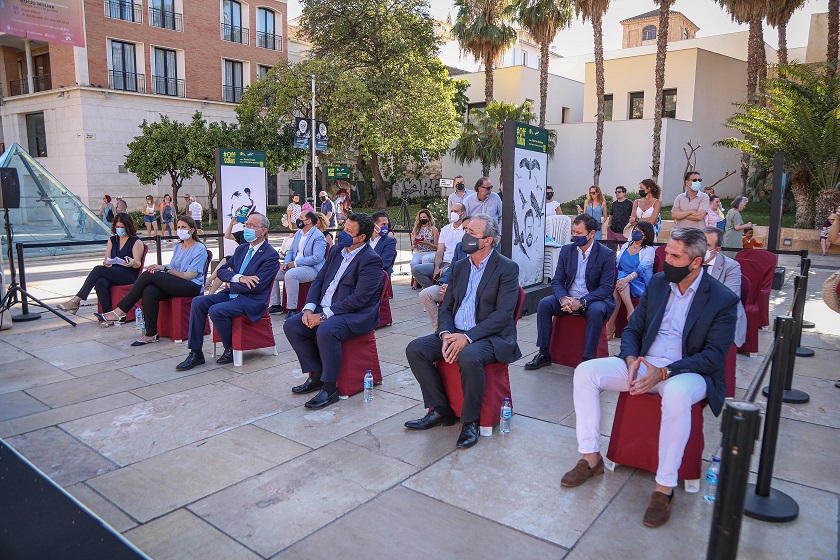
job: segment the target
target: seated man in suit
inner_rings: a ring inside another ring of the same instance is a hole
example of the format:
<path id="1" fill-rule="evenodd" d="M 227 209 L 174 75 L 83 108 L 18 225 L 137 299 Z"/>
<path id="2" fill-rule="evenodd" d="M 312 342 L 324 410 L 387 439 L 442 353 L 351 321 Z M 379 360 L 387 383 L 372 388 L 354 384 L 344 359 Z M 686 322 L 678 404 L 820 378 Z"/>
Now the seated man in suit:
<path id="1" fill-rule="evenodd" d="M 232 364 L 232 318 L 246 316 L 255 323 L 265 314 L 268 294 L 279 266 L 278 252 L 266 241 L 270 223 L 267 217 L 258 213 L 251 213 L 244 224 L 243 237 L 246 242 L 238 246 L 232 257 L 217 269 L 217 277 L 228 284 L 229 288 L 211 295 L 195 297 L 191 304 L 188 340 L 189 356 L 175 367 L 177 371 L 186 371 L 206 362 L 202 350 L 205 325 L 208 313 L 223 343 L 224 351 L 217 364 Z"/>
<path id="2" fill-rule="evenodd" d="M 340 372 L 342 357 L 341 342 L 372 332 L 379 323 L 379 309 L 383 278 L 382 260 L 370 246 L 368 242 L 374 230 L 373 220 L 365 213 L 351 213 L 346 219 L 343 231 L 339 233 L 325 265 L 313 282 L 303 312 L 293 316 L 284 323 L 284 331 L 301 364 L 301 369 L 309 374 L 309 378 L 302 384 L 291 389 L 294 394 L 304 394 L 319 390 L 316 396 L 305 403 L 306 408 L 320 409 L 337 402 L 339 397 L 336 384 Z"/>
<path id="3" fill-rule="evenodd" d="M 719 416 L 725 399 L 725 356 L 734 340 L 737 297 L 727 288 L 701 269 L 707 243 L 703 231 L 696 228 L 684 228 L 674 231 L 667 244 L 664 271 L 654 275 L 622 335 L 620 355 L 584 362 L 574 372 L 574 401 L 578 450 L 584 456 L 560 481 L 564 487 L 577 487 L 593 476 L 603 474 L 604 466 L 600 451 L 600 391 L 629 391 L 631 395 L 657 392 L 662 398 L 662 415 L 659 437 L 658 466 L 655 479 L 656 486 L 644 516 L 644 525 L 657 528 L 668 521 L 677 484 L 677 475 L 691 430 L 691 406 L 706 398 L 713 413 Z"/>
<path id="4" fill-rule="evenodd" d="M 413 373 L 420 384 L 425 404 L 430 410 L 423 418 L 405 423 L 408 429 L 422 430 L 441 425 L 452 425 L 457 418 L 449 405 L 441 376 L 434 364 L 439 361 L 457 362 L 460 370 L 464 399 L 461 415 L 462 427 L 457 443 L 458 448 L 468 448 L 478 442 L 478 423 L 485 386 L 484 365 L 498 361 L 509 363 L 522 357 L 518 346 L 514 316 L 519 290 L 519 265 L 494 250 L 500 241 L 499 226 L 495 219 L 486 214 L 476 214 L 466 227 L 461 248 L 470 256 L 453 264 L 450 268 L 450 282 L 439 311 L 439 326 L 436 333 L 411 341 L 405 350 Z"/>
<path id="5" fill-rule="evenodd" d="M 740 300 L 742 279 L 741 264 L 736 260 L 726 256 L 721 252 L 723 234 L 717 227 L 707 227 L 703 229 L 707 240 L 707 250 L 704 260 L 704 271 L 730 289 L 739 299 L 737 310 L 737 318 L 734 344 L 739 347 L 743 345 L 746 339 L 747 320 L 743 305 Z"/>
<path id="6" fill-rule="evenodd" d="M 276 282 L 272 285 L 269 312 L 273 313 L 282 311 L 279 282 L 283 280 L 286 296 L 287 319 L 296 313 L 300 284 L 313 281 L 325 262 L 326 246 L 326 240 L 322 232 L 315 227 L 318 220 L 316 213 L 311 210 L 300 214 L 296 222 L 297 230 L 294 235 L 291 248 L 287 251 Z"/>
<path id="7" fill-rule="evenodd" d="M 374 232 L 369 243 L 382 260 L 384 270 L 391 276 L 393 272 L 393 265 L 396 259 L 397 253 L 397 247 L 396 240 L 389 235 L 389 218 L 387 213 L 383 211 L 379 211 L 370 216 L 374 223 Z"/>
<path id="8" fill-rule="evenodd" d="M 614 293 L 616 262 L 614 251 L 593 240 L 601 225 L 597 219 L 587 214 L 581 214 L 574 218 L 572 226 L 572 243 L 562 246 L 552 284 L 553 294 L 542 299 L 538 304 L 537 321 L 539 351 L 532 360 L 525 365 L 525 369 L 534 370 L 552 364 L 549 349 L 552 333 L 553 317 L 566 314 L 577 314 L 586 317 L 586 325 L 583 361 L 594 358 L 605 321 L 612 313 L 615 306 Z"/>

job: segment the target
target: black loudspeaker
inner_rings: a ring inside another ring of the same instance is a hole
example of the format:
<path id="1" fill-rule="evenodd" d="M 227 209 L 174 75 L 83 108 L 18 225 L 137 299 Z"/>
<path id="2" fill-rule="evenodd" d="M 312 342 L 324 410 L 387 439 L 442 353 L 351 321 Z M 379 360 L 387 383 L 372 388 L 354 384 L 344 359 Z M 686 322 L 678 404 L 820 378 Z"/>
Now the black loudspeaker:
<path id="1" fill-rule="evenodd" d="M 17 169 L 12 167 L 0 167 L 0 206 L 11 209 L 20 207 L 20 184 Z"/>

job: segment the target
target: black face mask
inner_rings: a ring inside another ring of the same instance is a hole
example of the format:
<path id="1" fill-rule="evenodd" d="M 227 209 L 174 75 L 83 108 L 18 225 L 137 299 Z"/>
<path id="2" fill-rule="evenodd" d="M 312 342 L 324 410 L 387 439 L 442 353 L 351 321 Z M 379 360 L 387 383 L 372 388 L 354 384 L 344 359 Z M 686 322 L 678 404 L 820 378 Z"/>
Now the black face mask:
<path id="1" fill-rule="evenodd" d="M 467 233 L 464 233 L 461 243 L 463 252 L 470 255 L 478 251 L 479 249 L 478 245 L 479 239 Z"/>
<path id="2" fill-rule="evenodd" d="M 429 223 L 429 220 L 426 218 L 421 218 L 419 221 L 420 224 L 424 225 Z"/>
<path id="3" fill-rule="evenodd" d="M 460 183 L 456 185 L 456 189 L 459 191 L 464 191 L 465 189 L 465 185 L 462 183 Z"/>
<path id="4" fill-rule="evenodd" d="M 647 193 L 647 192 L 643 190 L 639 190 L 639 196 L 642 198 L 646 197 Z"/>
<path id="5" fill-rule="evenodd" d="M 296 222 L 296 226 L 298 229 L 302 229 L 306 226 L 305 222 L 301 219 L 298 219 Z"/>
<path id="6" fill-rule="evenodd" d="M 690 266 L 688 265 L 681 267 L 674 266 L 665 261 L 663 266 L 663 270 L 667 281 L 669 282 L 678 284 L 683 280 L 691 273 Z"/>
<path id="7" fill-rule="evenodd" d="M 319 199 L 323 202 L 327 200 L 327 197 L 322 197 Z"/>
<path id="8" fill-rule="evenodd" d="M 552 192 L 547 192 L 546 194 L 546 198 L 547 200 L 551 200 L 553 197 L 554 193 Z"/>

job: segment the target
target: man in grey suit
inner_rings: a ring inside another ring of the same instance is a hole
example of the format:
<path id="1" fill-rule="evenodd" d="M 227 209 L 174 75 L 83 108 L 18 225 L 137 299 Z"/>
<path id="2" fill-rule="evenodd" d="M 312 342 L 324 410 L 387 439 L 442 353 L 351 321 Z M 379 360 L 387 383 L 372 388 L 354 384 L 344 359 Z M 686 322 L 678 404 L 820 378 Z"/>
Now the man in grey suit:
<path id="1" fill-rule="evenodd" d="M 706 272 L 734 292 L 740 301 L 741 294 L 742 274 L 740 264 L 734 259 L 727 257 L 721 252 L 722 244 L 722 232 L 717 228 L 709 226 L 703 229 L 707 240 L 707 250 L 703 265 Z M 746 332 L 747 324 L 745 312 L 742 302 L 738 301 L 737 319 L 734 343 L 739 347 L 743 345 L 746 339 Z"/>
<path id="2" fill-rule="evenodd" d="M 449 404 L 440 373 L 435 366 L 435 362 L 459 363 L 464 399 L 461 415 L 462 427 L 457 443 L 459 449 L 474 446 L 478 439 L 478 423 L 485 386 L 484 365 L 495 362 L 510 363 L 520 358 L 514 315 L 519 293 L 519 265 L 494 250 L 500 241 L 499 226 L 496 220 L 487 214 L 476 214 L 465 228 L 461 249 L 470 256 L 451 265 L 449 285 L 439 311 L 438 329 L 435 334 L 416 339 L 407 345 L 406 354 L 411 368 L 420 385 L 428 412 L 423 418 L 404 423 L 408 429 L 423 430 L 439 425 L 450 426 L 457 420 Z"/>

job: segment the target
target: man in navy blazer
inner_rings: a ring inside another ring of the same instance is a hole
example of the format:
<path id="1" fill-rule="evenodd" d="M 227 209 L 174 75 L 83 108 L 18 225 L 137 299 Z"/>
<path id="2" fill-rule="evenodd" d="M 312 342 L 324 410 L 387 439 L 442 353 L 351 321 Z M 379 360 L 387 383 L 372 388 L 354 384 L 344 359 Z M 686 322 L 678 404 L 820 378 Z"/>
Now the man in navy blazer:
<path id="1" fill-rule="evenodd" d="M 369 242 L 372 247 L 382 260 L 384 270 L 391 276 L 393 272 L 393 267 L 397 254 L 397 249 L 396 240 L 389 235 L 389 217 L 387 213 L 383 211 L 378 211 L 371 216 L 374 223 L 374 232 L 372 238 Z"/>
<path id="2" fill-rule="evenodd" d="M 464 398 L 460 419 L 463 423 L 457 443 L 458 448 L 469 448 L 478 442 L 478 423 L 486 383 L 484 365 L 495 362 L 510 363 L 520 358 L 514 315 L 519 293 L 519 266 L 495 250 L 500 240 L 499 224 L 488 214 L 476 214 L 467 225 L 461 244 L 464 251 L 470 257 L 453 263 L 449 268 L 449 287 L 446 291 L 439 312 L 438 328 L 435 333 L 414 340 L 407 345 L 406 354 L 411 369 L 421 387 L 425 406 L 430 409 L 423 418 L 406 422 L 405 426 L 410 429 L 423 430 L 442 425 L 452 425 L 455 421 L 455 413 L 449 405 L 441 375 L 434 362 L 458 363 Z"/>
<path id="3" fill-rule="evenodd" d="M 267 217 L 258 213 L 252 213 L 248 217 L 243 230 L 244 243 L 238 246 L 231 258 L 216 270 L 218 279 L 229 284 L 229 288 L 214 294 L 194 298 L 191 305 L 188 341 L 189 356 L 175 367 L 177 371 L 185 371 L 206 362 L 202 350 L 205 324 L 208 314 L 213 322 L 215 331 L 219 333 L 225 351 L 217 361 L 218 365 L 232 363 L 232 318 L 245 316 L 256 323 L 265 313 L 272 283 L 279 268 L 279 254 L 267 241 L 269 222 Z"/>
<path id="4" fill-rule="evenodd" d="M 629 391 L 631 395 L 658 393 L 662 398 L 656 485 L 643 519 L 646 526 L 659 527 L 669 520 L 679 466 L 691 431 L 691 406 L 706 398 L 713 413 L 719 416 L 725 399 L 725 357 L 734 341 L 739 296 L 701 269 L 708 244 L 704 232 L 696 228 L 682 228 L 673 232 L 665 250 L 664 271 L 653 276 L 621 337 L 621 353 L 617 356 L 583 362 L 576 368 L 574 376 L 574 400 L 578 449 L 584 457 L 560 480 L 563 486 L 574 487 L 603 472 L 603 461 L 600 451 L 600 394 L 603 390 Z"/>
<path id="5" fill-rule="evenodd" d="M 539 352 L 525 365 L 525 369 L 534 370 L 552 364 L 549 349 L 554 315 L 577 314 L 586 317 L 586 325 L 583 357 L 584 361 L 594 358 L 605 321 L 615 309 L 614 291 L 616 262 L 613 250 L 595 241 L 594 236 L 601 226 L 597 219 L 587 214 L 580 214 L 574 220 L 572 226 L 572 243 L 562 246 L 552 284 L 553 294 L 542 299 L 538 305 L 537 322 Z"/>
<path id="6" fill-rule="evenodd" d="M 304 404 L 307 408 L 320 409 L 337 402 L 339 396 L 336 384 L 340 371 L 342 356 L 341 342 L 372 332 L 380 322 L 379 309 L 383 278 L 382 260 L 368 243 L 374 228 L 372 219 L 365 213 L 352 213 L 346 219 L 343 230 L 339 234 L 326 262 L 311 286 L 303 312 L 293 316 L 284 323 L 284 331 L 301 364 L 301 369 L 310 375 L 303 384 L 292 388 L 292 393 L 301 394 L 319 391 L 317 395 Z"/>

